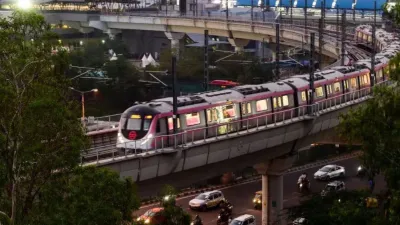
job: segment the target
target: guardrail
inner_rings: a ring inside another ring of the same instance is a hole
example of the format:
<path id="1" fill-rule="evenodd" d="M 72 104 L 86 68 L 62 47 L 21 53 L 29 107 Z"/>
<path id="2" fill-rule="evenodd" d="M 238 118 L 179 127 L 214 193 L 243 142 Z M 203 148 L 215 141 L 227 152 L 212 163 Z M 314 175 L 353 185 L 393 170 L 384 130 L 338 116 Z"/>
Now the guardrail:
<path id="1" fill-rule="evenodd" d="M 175 134 L 159 136 L 142 140 L 138 140 L 125 143 L 125 147 L 118 151 L 114 145 L 103 146 L 102 148 L 90 149 L 82 153 L 82 162 L 98 164 L 101 159 L 109 159 L 113 160 L 117 158 L 122 159 L 131 156 L 144 155 L 164 152 L 175 151 L 178 149 L 187 148 L 194 146 L 257 132 L 261 130 L 269 129 L 282 126 L 299 121 L 305 120 L 337 109 L 346 107 L 350 105 L 364 101 L 370 98 L 371 87 L 367 87 L 362 89 L 335 96 L 330 98 L 319 101 L 311 105 L 307 105 L 272 113 L 265 114 L 243 119 L 196 129 L 188 130 Z M 392 83 L 391 81 L 384 81 L 376 84 L 377 86 L 384 85 L 388 85 Z M 144 149 L 140 146 L 148 147 L 153 145 L 153 149 Z"/>

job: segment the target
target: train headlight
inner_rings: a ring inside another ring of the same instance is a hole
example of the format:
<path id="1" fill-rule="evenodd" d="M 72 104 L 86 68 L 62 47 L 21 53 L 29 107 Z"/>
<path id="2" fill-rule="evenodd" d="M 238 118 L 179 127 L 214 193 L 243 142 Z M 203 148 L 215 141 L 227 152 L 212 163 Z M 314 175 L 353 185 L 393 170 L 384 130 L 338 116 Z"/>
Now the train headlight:
<path id="1" fill-rule="evenodd" d="M 258 200 L 257 203 L 261 203 L 261 200 Z"/>

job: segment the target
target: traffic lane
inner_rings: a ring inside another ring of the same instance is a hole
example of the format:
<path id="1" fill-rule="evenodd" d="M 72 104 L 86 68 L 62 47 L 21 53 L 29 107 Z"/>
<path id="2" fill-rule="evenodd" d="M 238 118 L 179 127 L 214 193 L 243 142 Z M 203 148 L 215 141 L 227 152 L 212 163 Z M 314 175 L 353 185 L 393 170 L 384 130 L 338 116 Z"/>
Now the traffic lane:
<path id="1" fill-rule="evenodd" d="M 256 216 L 257 220 L 261 223 L 261 212 L 258 210 L 254 210 L 252 201 L 255 192 L 261 190 L 261 180 L 247 183 L 221 189 L 225 197 L 234 205 L 233 213 L 233 217 L 247 213 Z M 314 168 L 310 168 L 303 171 L 294 172 L 284 175 L 284 179 L 283 181 L 284 185 L 283 189 L 284 193 L 284 206 L 285 208 L 299 204 L 300 195 L 297 191 L 297 178 L 304 172 L 306 172 L 310 178 L 312 192 L 320 192 L 325 187 L 328 182 L 315 181 L 312 177 L 315 172 L 320 168 L 315 166 Z M 346 167 L 346 177 L 342 179 L 344 180 L 348 189 L 353 189 L 368 188 L 368 181 L 355 177 L 359 164 L 358 159 L 354 158 L 332 163 Z M 188 206 L 190 200 L 196 196 L 186 196 L 177 200 L 177 204 L 183 208 L 193 216 L 198 215 L 202 218 L 204 224 L 215 224 L 219 213 L 219 209 L 211 209 L 205 212 L 190 210 Z M 376 188 L 379 189 L 384 187 L 384 182 L 382 185 L 383 178 L 381 177 L 376 180 Z M 144 207 L 136 212 L 135 215 L 140 215 L 154 206 L 147 206 L 149 207 Z"/>

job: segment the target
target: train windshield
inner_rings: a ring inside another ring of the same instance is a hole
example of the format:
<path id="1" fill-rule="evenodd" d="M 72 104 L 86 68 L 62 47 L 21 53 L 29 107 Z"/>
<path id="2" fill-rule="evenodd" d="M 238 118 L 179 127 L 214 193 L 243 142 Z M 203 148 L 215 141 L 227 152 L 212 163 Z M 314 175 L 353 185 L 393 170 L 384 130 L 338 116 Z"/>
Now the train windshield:
<path id="1" fill-rule="evenodd" d="M 126 129 L 131 130 L 141 130 L 141 124 L 142 120 L 140 119 L 134 119 L 130 118 L 127 123 L 126 128 Z"/>
<path id="2" fill-rule="evenodd" d="M 138 131 L 141 130 L 148 131 L 150 128 L 151 123 L 152 119 L 152 116 L 150 115 L 143 116 L 139 115 L 131 115 L 131 116 L 128 120 L 125 127 L 128 130 L 134 130 Z"/>

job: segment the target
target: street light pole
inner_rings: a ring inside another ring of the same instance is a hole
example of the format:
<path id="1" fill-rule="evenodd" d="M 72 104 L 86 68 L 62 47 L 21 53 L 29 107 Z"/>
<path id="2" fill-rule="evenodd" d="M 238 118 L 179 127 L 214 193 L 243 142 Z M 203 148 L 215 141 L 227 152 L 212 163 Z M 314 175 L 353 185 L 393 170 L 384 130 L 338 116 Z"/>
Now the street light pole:
<path id="1" fill-rule="evenodd" d="M 86 121 L 85 120 L 85 100 L 84 96 L 86 93 L 97 92 L 98 92 L 98 89 L 93 89 L 89 91 L 81 91 L 74 89 L 76 88 L 70 87 L 68 88 L 70 89 L 81 94 L 81 98 L 82 110 L 82 122 Z"/>

